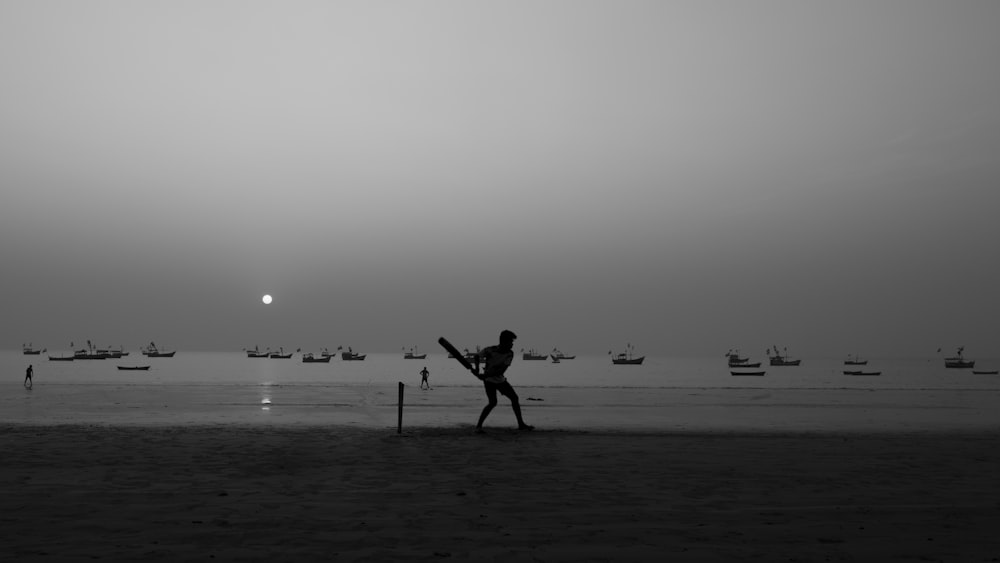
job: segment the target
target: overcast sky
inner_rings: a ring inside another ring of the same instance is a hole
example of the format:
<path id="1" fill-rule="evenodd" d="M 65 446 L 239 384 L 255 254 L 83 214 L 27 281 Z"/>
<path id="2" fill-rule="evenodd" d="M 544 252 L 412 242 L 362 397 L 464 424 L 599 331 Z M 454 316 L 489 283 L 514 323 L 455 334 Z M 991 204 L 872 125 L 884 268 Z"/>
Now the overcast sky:
<path id="1" fill-rule="evenodd" d="M 0 347 L 15 348 L 26 342 L 62 351 L 74 340 L 134 348 L 151 340 L 176 349 L 349 346 L 360 351 L 434 350 L 441 334 L 462 346 L 492 343 L 504 327 L 519 334 L 517 346 L 598 355 L 632 342 L 640 354 L 720 355 L 733 346 L 755 357 L 775 343 L 796 356 L 922 356 L 964 344 L 970 356 L 1000 356 L 1000 266 L 997 261 L 1000 232 L 1000 1 L 565 1 L 487 2 L 7 1 L 0 3 L 0 289 Z"/>

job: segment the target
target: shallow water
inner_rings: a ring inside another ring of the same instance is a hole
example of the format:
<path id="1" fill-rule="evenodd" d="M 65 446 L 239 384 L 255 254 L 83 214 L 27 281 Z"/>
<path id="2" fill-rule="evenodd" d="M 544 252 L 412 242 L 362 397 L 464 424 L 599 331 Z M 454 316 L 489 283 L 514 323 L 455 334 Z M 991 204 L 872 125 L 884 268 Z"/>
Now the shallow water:
<path id="1" fill-rule="evenodd" d="M 180 352 L 173 358 L 147 358 L 137 353 L 119 360 L 51 362 L 44 356 L 25 356 L 17 352 L 0 353 L 0 365 L 8 375 L 0 384 L 0 422 L 40 424 L 80 423 L 93 424 L 330 424 L 393 427 L 398 424 L 399 381 L 404 383 L 404 424 L 409 425 L 460 425 L 473 423 L 485 400 L 479 382 L 443 353 L 423 360 L 404 360 L 400 354 L 370 354 L 365 361 L 347 362 L 335 358 L 330 364 L 303 364 L 298 355 L 290 359 L 252 359 L 239 352 Z M 925 430 L 1000 427 L 1000 376 L 972 374 L 969 370 L 946 370 L 940 360 L 871 360 L 866 370 L 882 370 L 881 377 L 845 377 L 841 360 L 804 359 L 800 367 L 766 367 L 764 377 L 731 377 L 724 358 L 648 358 L 642 366 L 613 366 L 608 357 L 582 357 L 557 364 L 516 359 L 507 375 L 519 393 L 528 421 L 549 428 L 609 428 L 643 430 Z M 505 398 L 488 421 L 499 426 L 515 424 Z M 34 389 L 22 388 L 25 367 L 35 365 Z M 419 371 L 428 366 L 432 391 L 419 390 Z M 118 365 L 152 365 L 149 371 L 118 371 Z M 983 368 L 998 362 L 980 361 Z"/>

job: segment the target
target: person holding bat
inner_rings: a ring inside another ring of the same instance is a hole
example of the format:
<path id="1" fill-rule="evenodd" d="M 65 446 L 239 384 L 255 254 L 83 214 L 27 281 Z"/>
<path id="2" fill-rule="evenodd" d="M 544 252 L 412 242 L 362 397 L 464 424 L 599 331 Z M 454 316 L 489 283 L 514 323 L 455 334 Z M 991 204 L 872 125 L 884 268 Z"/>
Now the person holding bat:
<path id="1" fill-rule="evenodd" d="M 518 424 L 518 429 L 524 431 L 531 430 L 535 428 L 525 423 L 522 417 L 518 396 L 504 375 L 507 369 L 511 364 L 514 356 L 513 345 L 516 336 L 512 331 L 504 330 L 500 333 L 498 344 L 483 349 L 480 354 L 484 362 L 483 375 L 476 374 L 483 382 L 488 401 L 479 418 L 476 428 L 477 433 L 483 433 L 483 423 L 489 414 L 497 404 L 497 391 L 509 399 Z"/>

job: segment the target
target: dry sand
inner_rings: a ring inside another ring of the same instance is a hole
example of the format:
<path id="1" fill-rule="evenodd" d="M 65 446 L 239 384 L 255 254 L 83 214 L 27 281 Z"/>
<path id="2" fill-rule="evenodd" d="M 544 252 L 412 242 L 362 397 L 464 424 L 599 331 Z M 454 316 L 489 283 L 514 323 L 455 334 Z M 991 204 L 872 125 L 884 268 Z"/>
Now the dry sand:
<path id="1" fill-rule="evenodd" d="M 412 429 L 398 436 L 394 429 L 256 425 L 168 426 L 46 426 L 6 425 L 1 427 L 0 503 L 1 551 L 7 561 L 121 560 L 400 561 L 734 561 L 999 561 L 1000 543 L 994 522 L 1000 521 L 1000 443 L 996 432 L 838 433 L 547 431 L 520 433 L 500 428 L 478 436 L 467 426 Z"/>

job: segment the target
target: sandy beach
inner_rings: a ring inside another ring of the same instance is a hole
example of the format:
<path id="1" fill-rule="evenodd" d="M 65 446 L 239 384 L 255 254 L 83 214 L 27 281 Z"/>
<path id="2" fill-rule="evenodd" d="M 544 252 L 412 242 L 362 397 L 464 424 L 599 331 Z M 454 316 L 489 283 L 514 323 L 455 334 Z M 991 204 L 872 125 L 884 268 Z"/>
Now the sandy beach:
<path id="1" fill-rule="evenodd" d="M 1000 543 L 993 525 L 1000 517 L 998 433 L 994 432 L 793 433 L 667 432 L 537 430 L 524 434 L 500 427 L 478 436 L 467 426 L 413 428 L 397 435 L 395 429 L 248 425 L 175 426 L 5 425 L 0 433 L 2 552 L 13 561 L 96 560 L 426 561 L 447 560 L 524 561 L 735 561 L 1000 561 Z"/>

